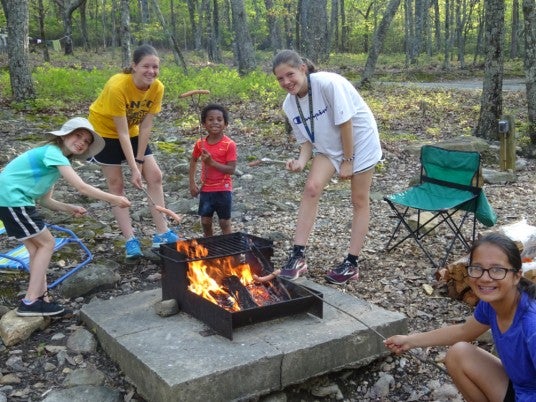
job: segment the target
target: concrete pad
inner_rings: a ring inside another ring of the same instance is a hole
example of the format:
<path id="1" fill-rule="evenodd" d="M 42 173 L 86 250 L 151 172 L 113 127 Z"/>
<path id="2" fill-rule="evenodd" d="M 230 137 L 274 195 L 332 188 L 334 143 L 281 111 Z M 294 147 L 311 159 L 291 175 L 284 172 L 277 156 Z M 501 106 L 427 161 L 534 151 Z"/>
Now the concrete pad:
<path id="1" fill-rule="evenodd" d="M 154 312 L 153 305 L 162 299 L 161 289 L 135 293 L 110 300 L 94 300 L 81 309 L 81 318 L 90 330 L 94 330 L 104 350 L 131 380 L 143 397 L 152 402 L 193 401 L 227 401 L 251 398 L 279 390 L 318 375 L 346 368 L 363 366 L 387 353 L 378 332 L 384 337 L 407 332 L 407 323 L 404 315 L 382 309 L 334 288 L 328 287 L 300 278 L 298 283 L 322 292 L 324 296 L 324 319 L 303 313 L 235 329 L 232 341 L 219 335 L 211 335 L 206 325 L 183 312 L 165 319 Z"/>

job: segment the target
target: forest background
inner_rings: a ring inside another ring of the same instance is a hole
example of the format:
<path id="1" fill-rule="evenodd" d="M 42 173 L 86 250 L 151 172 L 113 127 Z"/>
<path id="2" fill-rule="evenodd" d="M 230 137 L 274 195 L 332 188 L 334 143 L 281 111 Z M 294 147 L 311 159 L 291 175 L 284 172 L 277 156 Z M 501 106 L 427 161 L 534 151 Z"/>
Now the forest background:
<path id="1" fill-rule="evenodd" d="M 1 0 L 3 13 L 0 17 L 1 50 L 7 50 L 7 69 L 0 70 L 1 96 L 16 102 L 32 100 L 37 105 L 58 106 L 67 90 L 61 84 L 83 79 L 83 86 L 71 85 L 77 93 L 89 91 L 87 100 L 93 98 L 103 83 L 99 72 L 89 71 L 84 78 L 75 59 L 56 68 L 49 49 L 56 49 L 71 57 L 77 52 L 95 53 L 97 57 L 83 56 L 104 62 L 91 67 L 110 75 L 104 54 L 121 50 L 121 66 L 127 66 L 131 59 L 131 47 L 141 43 L 150 43 L 160 49 L 167 49 L 172 57 L 177 70 L 161 74 L 168 88 L 168 102 L 183 91 L 195 88 L 195 77 L 206 86 L 218 97 L 233 95 L 266 99 L 269 108 L 277 90 L 270 77 L 269 58 L 280 48 L 293 48 L 320 65 L 341 72 L 360 87 L 373 84 L 372 78 L 379 79 L 377 64 L 388 65 L 386 77 L 391 80 L 399 73 L 418 69 L 423 74 L 413 77 L 422 80 L 433 71 L 465 76 L 482 76 L 483 86 L 478 122 L 473 128 L 474 135 L 488 139 L 498 139 L 498 122 L 503 115 L 502 82 L 505 72 L 505 61 L 511 69 L 508 73 L 523 75 L 526 81 L 527 119 L 519 122 L 518 134 L 527 137 L 532 145 L 536 142 L 536 6 L 534 0 L 344 0 L 189 0 L 185 1 L 169 0 Z M 42 62 L 30 63 L 31 51 L 42 53 Z M 216 89 L 230 86 L 238 90 L 219 93 Z M 75 77 L 61 79 L 56 75 L 74 73 Z M 228 79 L 238 82 L 231 86 Z M 71 105 L 73 98 L 64 99 Z"/>

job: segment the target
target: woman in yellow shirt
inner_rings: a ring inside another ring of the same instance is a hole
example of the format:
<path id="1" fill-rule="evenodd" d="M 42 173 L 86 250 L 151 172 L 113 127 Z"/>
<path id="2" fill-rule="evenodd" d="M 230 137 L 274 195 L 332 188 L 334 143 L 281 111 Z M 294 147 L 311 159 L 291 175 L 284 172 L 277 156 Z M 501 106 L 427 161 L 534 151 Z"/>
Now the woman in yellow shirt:
<path id="1" fill-rule="evenodd" d="M 106 179 L 109 190 L 112 194 L 124 195 L 124 183 L 122 163 L 126 162 L 130 169 L 131 183 L 139 189 L 143 189 L 142 178 L 146 181 L 148 195 L 153 202 L 160 206 L 164 206 L 164 198 L 162 182 L 162 173 L 152 153 L 149 143 L 154 116 L 160 112 L 164 90 L 164 86 L 158 78 L 160 60 L 156 51 L 152 46 L 142 45 L 134 51 L 132 65 L 121 73 L 111 76 L 99 96 L 89 108 L 89 120 L 96 130 L 105 140 L 104 150 L 92 158 L 99 164 Z M 126 240 L 126 259 L 140 258 L 142 254 L 140 243 L 134 232 L 128 209 L 113 208 L 113 213 Z M 168 228 L 167 223 L 162 214 L 151 205 L 151 214 L 157 231 L 153 238 L 152 248 L 157 248 L 164 243 L 171 243 L 178 240 L 178 236 Z"/>

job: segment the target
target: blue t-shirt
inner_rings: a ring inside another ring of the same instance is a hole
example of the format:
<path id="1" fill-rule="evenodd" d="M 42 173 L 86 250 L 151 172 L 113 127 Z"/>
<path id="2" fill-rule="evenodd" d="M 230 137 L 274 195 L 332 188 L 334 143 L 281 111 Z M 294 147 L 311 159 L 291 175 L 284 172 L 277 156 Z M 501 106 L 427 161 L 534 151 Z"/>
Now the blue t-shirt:
<path id="1" fill-rule="evenodd" d="M 502 333 L 498 328 L 495 310 L 486 302 L 480 301 L 475 309 L 474 316 L 478 322 L 490 326 L 498 355 L 508 376 L 512 382 L 516 393 L 516 402 L 536 402 L 536 302 L 530 299 L 523 291 L 512 323 L 506 332 Z"/>
<path id="2" fill-rule="evenodd" d="M 35 201 L 40 198 L 48 192 L 59 178 L 60 174 L 58 166 L 70 166 L 70 160 L 64 155 L 59 147 L 53 144 L 48 144 L 43 146 L 34 148 L 21 154 L 7 164 L 0 173 L 0 206 L 9 207 L 35 206 Z"/>

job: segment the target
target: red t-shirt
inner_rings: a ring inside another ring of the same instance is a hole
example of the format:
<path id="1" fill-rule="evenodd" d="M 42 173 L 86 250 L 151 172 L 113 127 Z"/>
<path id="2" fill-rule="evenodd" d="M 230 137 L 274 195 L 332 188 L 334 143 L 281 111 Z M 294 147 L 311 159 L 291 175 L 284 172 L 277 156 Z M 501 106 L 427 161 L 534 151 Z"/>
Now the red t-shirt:
<path id="1" fill-rule="evenodd" d="M 209 152 L 213 160 L 223 164 L 237 160 L 237 156 L 236 143 L 228 137 L 225 134 L 220 141 L 214 144 L 211 144 L 206 141 L 206 138 L 197 140 L 191 156 L 197 160 L 200 157 L 202 148 Z M 203 162 L 201 174 L 202 183 L 201 191 L 205 192 L 226 191 L 232 191 L 232 180 L 231 175 L 223 173 L 214 167 L 206 166 Z"/>

